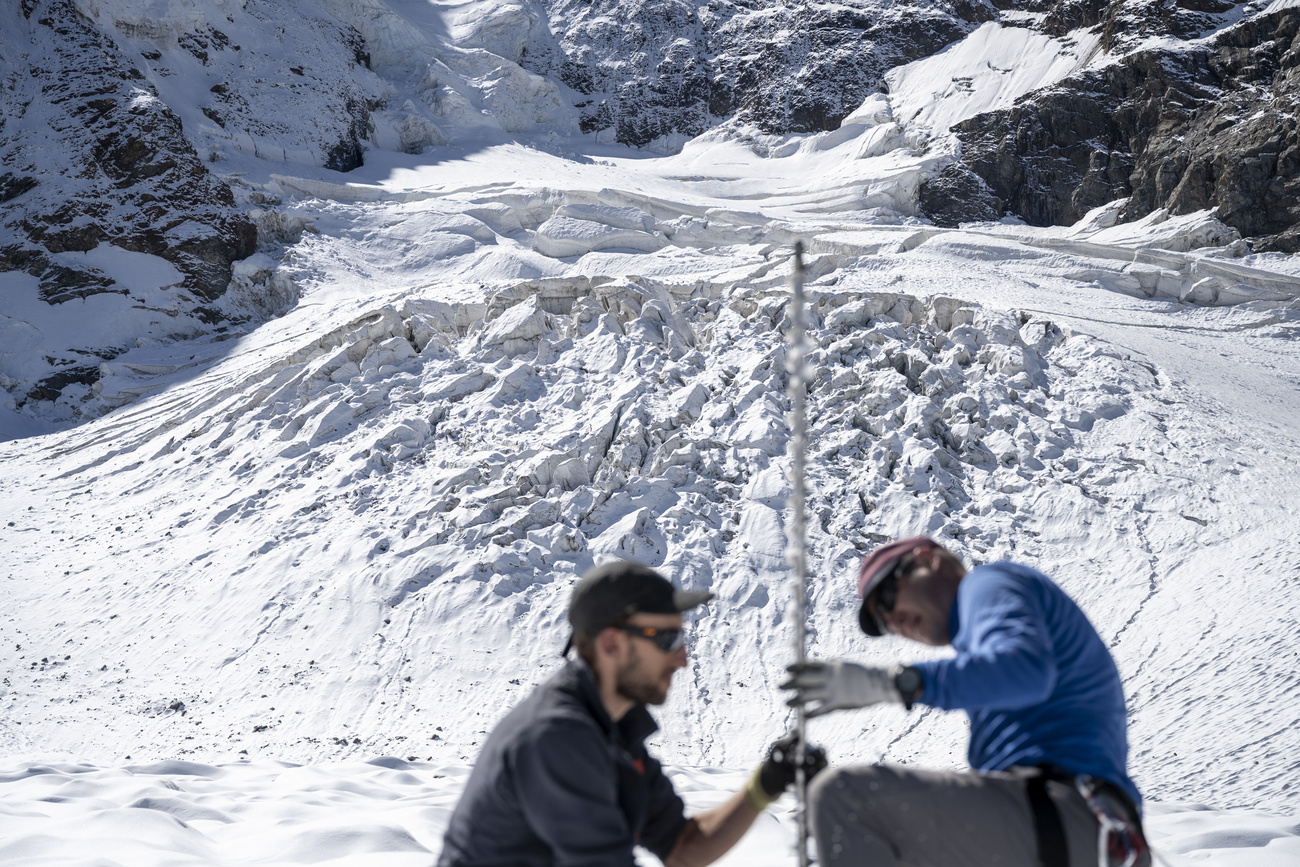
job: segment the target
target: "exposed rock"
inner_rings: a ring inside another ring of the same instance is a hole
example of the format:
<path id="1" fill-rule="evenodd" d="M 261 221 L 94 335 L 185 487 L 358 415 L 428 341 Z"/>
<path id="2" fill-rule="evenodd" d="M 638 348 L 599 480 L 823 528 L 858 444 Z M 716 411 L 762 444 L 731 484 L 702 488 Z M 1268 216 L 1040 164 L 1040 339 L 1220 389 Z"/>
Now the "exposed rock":
<path id="1" fill-rule="evenodd" d="M 1240 16 L 1240 5 L 1229 0 L 1058 0 L 1019 0 L 912 2 L 905 0 L 850 0 L 844 3 L 806 2 L 787 4 L 764 0 L 710 0 L 702 5 L 676 0 L 546 0 L 549 28 L 533 27 L 521 62 L 538 73 L 554 75 L 591 100 L 579 103 L 584 131 L 607 130 L 619 141 L 639 146 L 668 134 L 695 136 L 723 118 L 754 125 L 767 134 L 832 130 L 868 96 L 880 88 L 883 74 L 894 67 L 931 54 L 1005 12 L 1008 25 L 1032 26 L 1051 36 L 1064 36 L 1081 27 L 1100 28 L 1100 49 L 1119 55 L 1156 36 L 1185 41 L 1205 36 Z"/>
<path id="2" fill-rule="evenodd" d="M 1059 0 L 1055 2 L 1019 2 L 1003 0 L 993 4 L 1000 9 L 1014 8 L 1044 15 L 1037 27 L 1050 36 L 1063 36 L 1078 28 L 1101 27 L 1101 47 L 1108 52 L 1121 53 L 1152 37 L 1167 37 L 1186 40 L 1201 37 L 1231 22 L 1231 14 L 1236 14 L 1239 5 L 1231 0 L 1176 0 L 1169 2 L 1154 0 Z"/>
<path id="3" fill-rule="evenodd" d="M 9 173 L 0 176 L 0 203 L 6 202 L 23 194 L 38 185 L 39 181 L 33 177 L 17 176 Z M 4 123 L 1 118 L 0 123 Z"/>
<path id="4" fill-rule="evenodd" d="M 525 67 L 541 74 L 553 74 L 577 92 L 597 97 L 578 105 L 583 112 L 580 122 L 585 132 L 612 128 L 618 141 L 640 146 L 666 134 L 698 135 L 710 126 L 711 71 L 706 59 L 709 50 L 704 21 L 709 9 L 679 0 L 655 0 L 629 3 L 618 0 L 555 0 L 547 5 L 555 40 L 548 44 L 533 36 L 521 60 Z"/>
<path id="5" fill-rule="evenodd" d="M 1300 252 L 1300 131 L 1296 114 L 1300 97 L 1300 9 L 1294 9 L 1245 22 L 1222 35 L 1199 57 L 1215 80 L 1207 99 L 1184 114 L 1181 106 L 1167 107 L 1156 123 L 1131 179 L 1132 193 L 1124 218 L 1131 219 L 1163 206 L 1175 215 L 1217 206 L 1219 220 L 1256 239 L 1254 248 L 1263 251 Z"/>
<path id="6" fill-rule="evenodd" d="M 26 32 L 6 33 L 2 42 L 6 84 L 0 91 L 0 192 L 6 206 L 0 227 L 0 270 L 23 271 L 39 279 L 39 298 L 52 305 L 104 293 L 128 293 L 113 277 L 92 264 L 80 265 L 64 254 L 89 252 L 103 245 L 160 257 L 173 265 L 182 278 L 172 293 L 185 298 L 194 317 L 216 319 L 209 305 L 226 291 L 233 262 L 253 252 L 257 233 L 252 223 L 238 213 L 230 188 L 209 173 L 183 134 L 181 123 L 116 44 L 84 18 L 68 0 L 25 3 L 25 18 L 9 14 L 14 24 L 26 23 Z M 29 388 L 29 397 L 49 400 L 71 382 L 87 382 L 96 369 L 83 363 L 86 353 L 121 351 L 94 347 L 50 361 L 57 371 Z"/>
<path id="7" fill-rule="evenodd" d="M 1217 207 L 1219 220 L 1256 239 L 1255 249 L 1295 252 L 1300 214 L 1300 139 L 1297 135 L 1296 101 L 1300 88 L 1300 10 L 1293 8 L 1245 20 L 1207 41 L 1188 48 L 1139 51 L 1114 64 L 1082 74 L 1027 96 L 1010 109 L 983 114 L 955 126 L 965 167 L 984 181 L 1002 208 L 1035 225 L 1070 224 L 1093 208 L 1118 198 L 1130 198 L 1120 219 L 1134 220 L 1161 207 L 1176 215 Z M 959 213 L 926 209 L 937 220 L 982 219 L 989 200 L 979 199 Z M 923 199 L 933 203 L 936 194 L 923 192 Z M 949 177 L 962 175 L 962 168 L 953 168 Z"/>
<path id="8" fill-rule="evenodd" d="M 968 33 L 976 25 L 993 18 L 993 11 L 982 3 L 943 0 L 931 3 L 887 2 L 840 4 L 768 4 L 736 14 L 720 27 L 715 43 L 716 60 L 714 113 L 753 123 L 767 133 L 832 131 L 870 95 L 880 90 L 882 76 L 891 68 L 934 53 Z"/>
<path id="9" fill-rule="evenodd" d="M 629 4 L 620 0 L 551 0 L 547 5 L 553 41 L 533 36 L 521 62 L 538 73 L 553 74 L 591 100 L 579 104 L 585 131 L 610 130 L 615 140 L 638 147 L 670 133 L 694 137 L 725 117 L 753 124 L 766 133 L 831 131 L 881 85 L 881 76 L 893 66 L 933 53 L 995 14 L 986 5 L 965 0 L 922 4 L 886 0 L 855 0 L 845 4 L 712 1 L 700 6 L 680 0 L 645 0 Z"/>
<path id="10" fill-rule="evenodd" d="M 989 189 L 984 180 L 959 163 L 944 167 L 942 172 L 922 185 L 919 191 L 919 207 L 938 226 L 952 228 L 963 222 L 998 220 L 1003 214 L 1003 203 Z"/>
<path id="11" fill-rule="evenodd" d="M 3 92 L 4 112 L 0 119 L 0 161 L 19 174 L 6 173 L 0 186 L 10 206 L 5 224 L 20 236 L 19 249 L 7 248 L 7 261 L 40 277 L 51 267 L 33 246 L 47 253 L 91 250 L 103 242 L 167 258 L 185 275 L 185 287 L 204 300 L 213 300 L 225 290 L 232 262 L 251 253 L 256 239 L 253 224 L 235 212 L 232 191 L 209 173 L 183 135 L 180 122 L 113 43 L 85 20 L 67 0 L 35 4 L 30 37 L 36 62 L 17 90 Z M 51 176 L 52 167 L 64 183 Z"/>

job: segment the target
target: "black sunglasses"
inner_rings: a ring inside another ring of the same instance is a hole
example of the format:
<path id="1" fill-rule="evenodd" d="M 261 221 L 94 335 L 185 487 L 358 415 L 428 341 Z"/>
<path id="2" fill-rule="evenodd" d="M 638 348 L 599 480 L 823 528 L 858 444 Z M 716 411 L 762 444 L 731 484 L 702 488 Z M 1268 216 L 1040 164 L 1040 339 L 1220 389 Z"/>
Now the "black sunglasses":
<path id="1" fill-rule="evenodd" d="M 669 628 L 661 628 L 623 624 L 616 627 L 631 635 L 649 640 L 661 651 L 666 654 L 674 653 L 685 645 L 685 633 L 683 629 Z"/>
<path id="2" fill-rule="evenodd" d="M 907 554 L 895 561 L 872 595 L 873 602 L 871 607 L 873 615 L 882 634 L 889 632 L 886 619 L 896 605 L 898 593 L 898 584 L 900 577 L 910 571 L 916 563 L 915 555 Z"/>

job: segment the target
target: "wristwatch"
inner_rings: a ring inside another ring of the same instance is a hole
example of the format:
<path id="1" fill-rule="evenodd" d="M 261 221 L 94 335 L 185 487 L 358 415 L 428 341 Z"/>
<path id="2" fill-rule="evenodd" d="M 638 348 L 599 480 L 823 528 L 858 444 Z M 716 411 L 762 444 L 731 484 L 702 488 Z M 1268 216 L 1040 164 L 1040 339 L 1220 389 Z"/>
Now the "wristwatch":
<path id="1" fill-rule="evenodd" d="M 914 667 L 909 666 L 900 669 L 894 676 L 894 684 L 900 695 L 906 709 L 910 711 L 916 699 L 923 691 L 924 682 L 920 671 Z"/>

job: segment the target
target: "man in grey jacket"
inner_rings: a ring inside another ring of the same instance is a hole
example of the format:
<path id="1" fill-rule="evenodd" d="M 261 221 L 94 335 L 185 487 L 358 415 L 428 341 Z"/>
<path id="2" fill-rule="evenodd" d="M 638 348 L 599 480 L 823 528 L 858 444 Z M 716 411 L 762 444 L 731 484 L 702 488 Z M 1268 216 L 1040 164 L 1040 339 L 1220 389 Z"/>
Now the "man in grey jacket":
<path id="1" fill-rule="evenodd" d="M 789 737 L 777 742 L 743 789 L 723 804 L 689 818 L 659 762 L 647 750 L 643 741 L 658 728 L 645 706 L 664 703 L 675 671 L 687 665 L 682 613 L 712 598 L 712 593 L 677 590 L 653 569 L 627 561 L 614 561 L 588 571 L 575 589 L 568 612 L 573 632 L 564 654 L 573 646 L 579 655 L 502 719 L 485 744 L 448 827 L 438 867 L 589 865 L 631 867 L 634 846 L 643 846 L 670 867 L 710 864 L 736 844 L 764 808 L 778 797 L 795 777 L 795 745 Z M 805 769 L 809 779 L 826 764 L 823 753 L 811 747 L 805 751 Z"/>

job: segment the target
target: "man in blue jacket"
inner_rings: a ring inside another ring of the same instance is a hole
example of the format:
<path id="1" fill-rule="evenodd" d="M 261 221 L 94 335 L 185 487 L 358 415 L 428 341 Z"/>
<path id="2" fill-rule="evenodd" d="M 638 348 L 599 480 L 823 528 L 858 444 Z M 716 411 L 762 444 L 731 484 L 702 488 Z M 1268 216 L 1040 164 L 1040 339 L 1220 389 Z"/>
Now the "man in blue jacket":
<path id="1" fill-rule="evenodd" d="M 573 646 L 579 655 L 504 717 L 485 743 L 447 829 L 438 867 L 633 867 L 635 846 L 643 846 L 670 867 L 710 864 L 741 839 L 757 817 L 795 779 L 795 747 L 789 737 L 777 742 L 744 788 L 723 804 L 689 818 L 659 762 L 648 753 L 643 741 L 658 728 L 645 706 L 665 702 L 674 672 L 687 664 L 682 613 L 712 598 L 712 593 L 677 590 L 653 569 L 628 561 L 615 561 L 592 569 L 575 587 L 568 614 L 573 631 L 563 655 Z M 805 771 L 809 778 L 826 765 L 823 753 L 811 747 L 805 750 Z"/>
<path id="2" fill-rule="evenodd" d="M 860 627 L 873 638 L 889 633 L 932 646 L 953 645 L 954 657 L 887 669 L 866 667 L 845 661 L 815 662 L 793 667 L 784 688 L 796 691 L 791 705 L 803 704 L 809 716 L 889 702 L 966 711 L 970 719 L 969 772 L 935 772 L 890 765 L 855 766 L 824 773 L 811 790 L 809 808 L 820 857 L 826 864 L 1048 867 L 1150 864 L 1139 817 L 1140 794 L 1127 773 L 1126 709 L 1119 673 L 1106 647 L 1079 607 L 1041 572 L 1003 561 L 967 571 L 958 559 L 930 538 L 914 537 L 885 545 L 863 559 L 858 577 Z"/>

